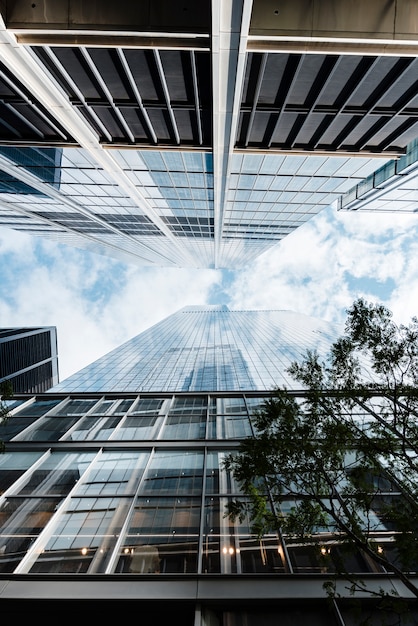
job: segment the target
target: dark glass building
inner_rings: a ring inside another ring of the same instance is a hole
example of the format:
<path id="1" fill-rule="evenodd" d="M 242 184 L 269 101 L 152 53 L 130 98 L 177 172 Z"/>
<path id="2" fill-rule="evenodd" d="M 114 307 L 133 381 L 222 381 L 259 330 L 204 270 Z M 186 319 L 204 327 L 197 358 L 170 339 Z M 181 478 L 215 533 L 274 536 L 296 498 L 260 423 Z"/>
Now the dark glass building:
<path id="1" fill-rule="evenodd" d="M 39 328 L 10 328 L 0 329 L 0 382 L 10 381 L 14 392 L 21 393 L 38 393 L 43 392 L 58 383 L 58 365 L 57 336 L 55 327 L 41 327 Z"/>

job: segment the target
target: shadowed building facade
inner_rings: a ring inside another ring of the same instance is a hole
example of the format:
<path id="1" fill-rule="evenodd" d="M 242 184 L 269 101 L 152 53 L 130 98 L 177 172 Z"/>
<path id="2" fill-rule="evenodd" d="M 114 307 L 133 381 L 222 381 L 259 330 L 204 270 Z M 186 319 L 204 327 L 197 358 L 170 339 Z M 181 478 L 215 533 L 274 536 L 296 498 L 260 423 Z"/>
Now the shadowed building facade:
<path id="1" fill-rule="evenodd" d="M 42 327 L 38 328 L 14 328 L 0 329 L 0 383 L 9 380 L 15 393 L 37 393 L 45 391 L 57 384 L 59 379 L 58 368 L 57 336 L 55 327 Z"/>

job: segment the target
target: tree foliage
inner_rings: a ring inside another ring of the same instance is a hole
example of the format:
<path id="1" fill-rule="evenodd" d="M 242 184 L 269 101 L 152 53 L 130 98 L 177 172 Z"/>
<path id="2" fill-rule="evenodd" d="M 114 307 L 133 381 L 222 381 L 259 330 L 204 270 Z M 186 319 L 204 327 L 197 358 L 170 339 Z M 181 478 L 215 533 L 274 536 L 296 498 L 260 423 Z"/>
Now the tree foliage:
<path id="1" fill-rule="evenodd" d="M 234 475 L 247 498 L 233 501 L 227 510 L 231 519 L 238 519 L 247 513 L 252 521 L 254 532 L 260 536 L 275 530 L 288 539 L 312 546 L 325 559 L 328 570 L 349 576 L 348 555 L 355 551 L 376 571 L 393 573 L 418 598 L 418 590 L 409 573 L 418 569 L 418 479 L 417 466 L 418 444 L 418 320 L 414 317 L 409 325 L 396 325 L 391 312 L 382 305 L 372 305 L 359 298 L 349 309 L 343 336 L 332 345 L 328 357 L 322 360 L 316 352 L 307 352 L 303 360 L 292 364 L 288 371 L 304 391 L 303 395 L 277 388 L 254 416 L 255 436 L 244 440 L 237 454 L 230 454 L 224 464 Z"/>

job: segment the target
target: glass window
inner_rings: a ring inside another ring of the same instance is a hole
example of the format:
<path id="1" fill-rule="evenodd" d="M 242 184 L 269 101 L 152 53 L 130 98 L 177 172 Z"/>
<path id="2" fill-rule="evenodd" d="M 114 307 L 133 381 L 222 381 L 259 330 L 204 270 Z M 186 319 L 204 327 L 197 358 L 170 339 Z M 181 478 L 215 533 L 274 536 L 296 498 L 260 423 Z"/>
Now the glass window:
<path id="1" fill-rule="evenodd" d="M 207 494 L 226 494 L 233 493 L 238 494 L 239 490 L 231 472 L 227 472 L 223 467 L 223 462 L 227 452 L 207 451 L 206 466 L 205 488 Z"/>
<path id="2" fill-rule="evenodd" d="M 98 417 L 88 416 L 79 421 L 74 429 L 69 433 L 68 438 L 74 441 L 83 440 L 107 440 L 113 433 L 121 418 L 122 417 L 110 416 Z"/>
<path id="3" fill-rule="evenodd" d="M 40 418 L 38 417 L 23 417 L 13 416 L 12 419 L 8 419 L 0 425 L 0 440 L 5 441 L 3 442 L 9 441 L 20 433 Z"/>
<path id="4" fill-rule="evenodd" d="M 60 502 L 58 498 L 8 498 L 0 505 L 0 573 L 13 572 L 35 540 L 42 531 L 53 515 Z"/>
<path id="5" fill-rule="evenodd" d="M 147 449 L 140 451 L 111 451 L 103 452 L 94 462 L 86 476 L 77 485 L 77 495 L 135 495 L 150 453 Z"/>
<path id="6" fill-rule="evenodd" d="M 130 415 L 158 415 L 162 406 L 163 406 L 164 400 L 159 398 L 143 398 L 138 401 L 130 412 Z"/>
<path id="7" fill-rule="evenodd" d="M 110 412 L 110 411 L 117 401 L 113 400 L 103 400 L 99 402 L 95 405 L 95 406 L 91 412 L 92 415 L 96 415 L 99 414 L 104 415 Z"/>
<path id="8" fill-rule="evenodd" d="M 111 556 L 126 516 L 130 500 L 118 498 L 88 498 L 72 498 L 65 512 L 60 514 L 52 534 L 43 547 L 41 552 L 37 551 L 37 560 L 30 566 L 29 573 L 103 573 Z"/>
<path id="9" fill-rule="evenodd" d="M 72 399 L 56 411 L 56 415 L 64 416 L 76 415 L 78 416 L 83 415 L 86 413 L 96 404 L 97 400 Z"/>
<path id="10" fill-rule="evenodd" d="M 36 401 L 25 407 L 22 407 L 16 414 L 16 416 L 21 417 L 25 416 L 38 417 L 45 414 L 60 403 L 63 400 L 59 399 L 54 399 L 50 400 L 40 400 Z"/>
<path id="11" fill-rule="evenodd" d="M 167 418 L 162 431 L 161 439 L 170 440 L 177 440 L 204 439 L 206 430 L 206 415 L 202 415 L 189 413 L 185 415 L 169 415 Z"/>
<path id="12" fill-rule="evenodd" d="M 248 415 L 219 415 L 215 416 L 210 416 L 208 438 L 228 439 L 248 437 L 252 435 L 251 424 Z"/>
<path id="13" fill-rule="evenodd" d="M 283 555 L 283 551 L 276 535 L 269 535 L 259 539 L 251 533 L 248 519 L 244 519 L 241 523 L 233 523 L 225 516 L 227 508 L 227 498 L 208 497 L 205 505 L 202 570 L 205 573 L 272 573 L 285 571 Z"/>
<path id="14" fill-rule="evenodd" d="M 73 418 L 52 416 L 48 417 L 40 418 L 35 424 L 29 427 L 15 438 L 15 440 L 24 441 L 57 441 L 76 423 L 79 418 L 78 416 Z"/>
<path id="15" fill-rule="evenodd" d="M 10 453 L 6 452 L 0 455 L 0 495 L 2 495 L 8 487 L 9 487 L 42 456 L 43 452 L 31 452 L 16 452 Z"/>
<path id="16" fill-rule="evenodd" d="M 170 409 L 170 415 L 175 414 L 179 414 L 186 415 L 184 414 L 202 415 L 206 414 L 208 401 L 206 396 L 198 397 L 192 397 L 189 396 L 185 397 L 175 397 L 172 406 Z"/>
<path id="17" fill-rule="evenodd" d="M 132 415 L 127 416 L 123 421 L 120 426 L 111 438 L 118 440 L 128 440 L 133 441 L 148 440 L 156 438 L 159 429 L 163 419 L 162 416 L 154 415 Z"/>
<path id="18" fill-rule="evenodd" d="M 156 451 L 147 470 L 141 489 L 141 493 L 146 494 L 158 494 L 177 495 L 181 494 L 194 495 L 198 495 L 202 492 L 203 472 L 203 452 L 173 451 Z"/>
<path id="19" fill-rule="evenodd" d="M 139 497 L 136 503 L 124 541 L 121 547 L 119 560 L 115 571 L 137 573 L 192 573 L 197 571 L 198 538 L 200 521 L 200 499 L 187 497 L 169 497 L 153 498 Z"/>
<path id="20" fill-rule="evenodd" d="M 133 399 L 125 399 L 116 405 L 112 411 L 113 416 L 114 415 L 122 415 L 126 413 L 132 405 L 134 401 Z"/>
<path id="21" fill-rule="evenodd" d="M 67 495 L 78 482 L 88 467 L 95 455 L 93 452 L 84 453 L 70 452 L 53 452 L 33 471 L 27 474 L 24 481 L 19 486 L 15 495 L 41 495 L 45 496 L 56 495 Z"/>

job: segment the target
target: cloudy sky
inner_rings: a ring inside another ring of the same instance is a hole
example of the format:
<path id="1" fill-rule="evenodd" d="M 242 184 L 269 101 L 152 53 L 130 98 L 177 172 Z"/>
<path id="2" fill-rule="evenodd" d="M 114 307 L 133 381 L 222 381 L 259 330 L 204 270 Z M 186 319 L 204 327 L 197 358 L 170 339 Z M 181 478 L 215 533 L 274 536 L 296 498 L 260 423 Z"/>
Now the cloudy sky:
<path id="1" fill-rule="evenodd" d="M 249 267 L 236 271 L 148 268 L 122 264 L 109 258 L 77 250 L 5 229 L 0 229 L 0 327 L 53 325 L 57 327 L 60 373 L 61 380 L 110 350 L 182 307 L 191 304 L 226 304 L 232 309 L 289 309 L 332 321 L 343 322 L 346 308 L 360 295 L 372 302 L 382 302 L 392 310 L 396 319 L 405 323 L 418 312 L 418 215 L 343 213 L 330 208 L 309 221 Z"/>

